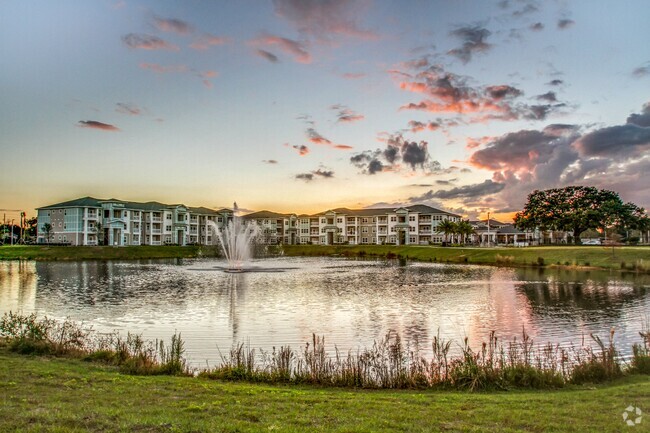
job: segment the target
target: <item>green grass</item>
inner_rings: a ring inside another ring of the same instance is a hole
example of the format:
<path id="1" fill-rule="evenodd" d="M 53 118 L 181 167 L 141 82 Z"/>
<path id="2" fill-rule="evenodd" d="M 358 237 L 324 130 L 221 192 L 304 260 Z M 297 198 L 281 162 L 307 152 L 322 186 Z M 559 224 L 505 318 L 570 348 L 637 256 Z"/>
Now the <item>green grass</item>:
<path id="1" fill-rule="evenodd" d="M 650 272 L 650 247 L 619 246 L 615 247 L 595 246 L 554 246 L 514 248 L 439 247 L 435 246 L 398 246 L 380 245 L 346 246 L 296 245 L 284 247 L 284 254 L 290 256 L 369 256 L 395 258 L 403 258 L 422 261 L 499 265 L 510 266 L 539 266 L 542 262 L 544 266 L 569 266 L 632 270 L 643 272 Z"/>
<path id="2" fill-rule="evenodd" d="M 629 429 L 623 422 L 622 413 L 628 405 L 640 407 L 646 414 L 650 413 L 650 377 L 632 375 L 606 385 L 574 387 L 557 391 L 520 391 L 485 393 L 425 391 L 374 391 L 295 386 L 279 386 L 224 382 L 184 377 L 121 375 L 113 368 L 77 360 L 21 356 L 0 348 L 0 432 L 255 432 L 264 431 L 297 432 L 311 431 L 336 432 L 462 431 L 539 432 L 597 432 L 646 431 L 650 420 L 645 414 L 641 425 Z"/>
<path id="3" fill-rule="evenodd" d="M 132 246 L 121 247 L 100 246 L 19 246 L 0 246 L 0 260 L 119 260 L 142 259 L 171 258 L 189 258 L 207 256 L 215 256 L 219 253 L 217 247 L 213 246 Z"/>

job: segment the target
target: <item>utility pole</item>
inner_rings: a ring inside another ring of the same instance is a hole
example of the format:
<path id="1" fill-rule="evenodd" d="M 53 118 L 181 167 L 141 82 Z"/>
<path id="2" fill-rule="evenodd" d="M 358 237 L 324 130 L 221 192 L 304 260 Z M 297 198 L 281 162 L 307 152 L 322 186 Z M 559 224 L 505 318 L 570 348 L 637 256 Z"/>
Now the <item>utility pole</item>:
<path id="1" fill-rule="evenodd" d="M 12 219 L 11 222 L 11 229 L 10 238 L 11 240 L 10 243 L 12 247 L 14 243 L 14 219 Z"/>

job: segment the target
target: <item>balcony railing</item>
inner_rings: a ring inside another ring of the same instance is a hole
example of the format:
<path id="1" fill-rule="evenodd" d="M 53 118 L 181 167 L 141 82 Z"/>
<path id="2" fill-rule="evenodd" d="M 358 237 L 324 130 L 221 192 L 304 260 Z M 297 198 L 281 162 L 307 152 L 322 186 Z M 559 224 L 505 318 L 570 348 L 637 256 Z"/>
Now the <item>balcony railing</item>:
<path id="1" fill-rule="evenodd" d="M 162 230 L 161 232 L 161 229 L 153 229 L 152 228 L 151 233 L 156 234 L 161 234 Z"/>

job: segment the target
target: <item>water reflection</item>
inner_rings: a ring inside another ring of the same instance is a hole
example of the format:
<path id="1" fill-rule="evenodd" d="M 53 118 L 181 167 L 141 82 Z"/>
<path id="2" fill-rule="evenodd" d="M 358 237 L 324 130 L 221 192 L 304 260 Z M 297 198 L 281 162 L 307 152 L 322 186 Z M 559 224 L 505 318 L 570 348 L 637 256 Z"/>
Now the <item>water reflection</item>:
<path id="1" fill-rule="evenodd" d="M 605 272 L 580 273 L 572 271 L 502 268 L 314 258 L 289 259 L 281 258 L 257 263 L 278 272 L 230 274 L 217 270 L 224 263 L 207 260 L 48 262 L 0 262 L 0 313 L 19 310 L 87 322 L 99 331 L 141 332 L 146 339 L 167 338 L 174 332 L 181 332 L 190 356 L 196 363 L 215 363 L 234 342 L 250 341 L 251 345 L 268 349 L 281 345 L 302 346 L 314 333 L 326 336 L 328 342 L 344 350 L 369 346 L 390 331 L 397 331 L 407 340 L 419 342 L 426 352 L 434 335 L 461 342 L 466 337 L 476 346 L 494 329 L 502 340 L 520 336 L 523 328 L 538 342 L 579 343 L 581 336 L 594 332 L 604 336 L 615 325 L 617 342 L 624 351 L 629 351 L 645 317 L 650 316 L 650 282 L 647 275 L 611 275 Z"/>

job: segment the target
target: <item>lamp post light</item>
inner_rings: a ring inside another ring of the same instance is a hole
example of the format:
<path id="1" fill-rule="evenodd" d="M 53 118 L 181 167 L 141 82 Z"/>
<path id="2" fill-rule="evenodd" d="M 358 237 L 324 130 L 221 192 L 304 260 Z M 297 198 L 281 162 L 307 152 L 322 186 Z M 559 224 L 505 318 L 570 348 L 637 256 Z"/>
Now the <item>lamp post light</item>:
<path id="1" fill-rule="evenodd" d="M 14 223 L 15 219 L 11 219 L 10 239 L 10 243 L 12 247 L 14 243 Z"/>
<path id="2" fill-rule="evenodd" d="M 487 217 L 487 229 L 488 241 L 487 239 L 488 249 L 490 246 L 490 213 L 488 210 Z"/>

